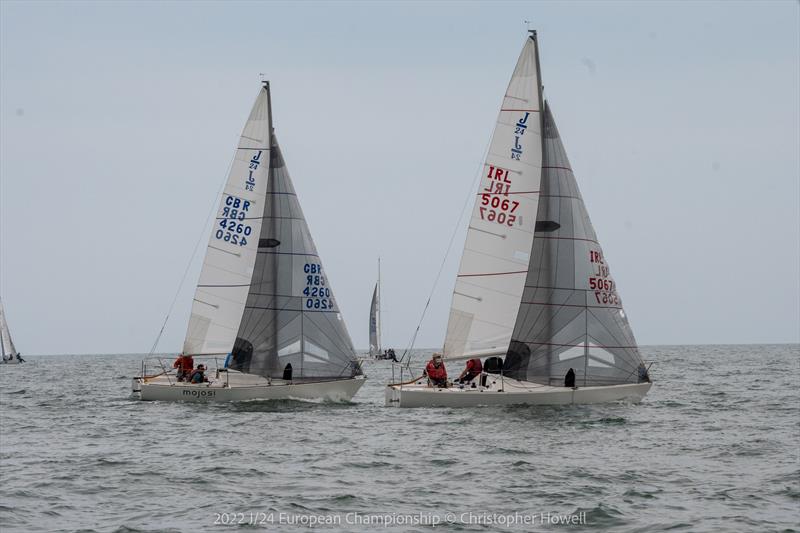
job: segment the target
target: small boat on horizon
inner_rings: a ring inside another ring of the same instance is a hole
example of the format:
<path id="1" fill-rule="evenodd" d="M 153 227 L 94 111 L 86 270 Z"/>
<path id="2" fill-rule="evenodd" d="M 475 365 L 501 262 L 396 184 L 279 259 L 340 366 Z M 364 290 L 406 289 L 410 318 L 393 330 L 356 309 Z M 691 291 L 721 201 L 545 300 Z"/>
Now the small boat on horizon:
<path id="1" fill-rule="evenodd" d="M 397 361 L 394 348 L 382 349 L 381 344 L 381 325 L 382 327 L 380 300 L 381 290 L 380 263 L 380 257 L 378 260 L 378 276 L 371 300 L 369 318 L 369 360 L 384 360 Z"/>
<path id="2" fill-rule="evenodd" d="M 285 399 L 349 401 L 366 381 L 305 218 L 272 127 L 270 83 L 264 82 L 242 133 L 220 202 L 196 290 L 181 356 L 174 363 L 159 361 L 154 370 L 143 362 L 141 376 L 133 378 L 132 391 L 141 400 L 235 401 Z M 194 360 L 225 360 L 214 369 L 194 367 Z"/>
<path id="3" fill-rule="evenodd" d="M 651 387 L 648 369 L 643 362 L 607 262 L 593 228 L 542 87 L 536 31 L 531 31 L 520 55 L 502 103 L 473 208 L 453 296 L 441 361 L 432 361 L 425 377 L 409 379 L 407 374 L 385 388 L 386 406 L 405 407 L 445 406 L 450 407 L 522 404 L 586 404 L 617 401 L 640 401 Z M 469 362 L 469 378 L 456 385 L 443 376 L 444 363 Z"/>
<path id="4" fill-rule="evenodd" d="M 25 362 L 21 355 L 16 349 L 12 340 L 3 305 L 1 298 L 0 301 L 0 355 L 2 355 L 2 359 L 0 359 L 0 364 L 17 364 Z"/>

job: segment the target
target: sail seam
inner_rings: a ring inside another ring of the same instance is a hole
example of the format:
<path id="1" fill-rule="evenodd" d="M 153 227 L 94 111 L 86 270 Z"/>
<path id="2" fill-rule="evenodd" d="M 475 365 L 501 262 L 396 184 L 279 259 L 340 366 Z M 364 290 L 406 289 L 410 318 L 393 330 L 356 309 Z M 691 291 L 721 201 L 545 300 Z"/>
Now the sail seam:
<path id="1" fill-rule="evenodd" d="M 491 192 L 480 192 L 475 195 L 480 196 L 484 194 L 491 195 L 501 195 L 505 196 L 515 194 L 535 194 L 539 193 L 538 189 L 537 191 L 511 191 L 503 193 Z"/>
<path id="2" fill-rule="evenodd" d="M 529 302 L 523 301 L 522 304 L 535 305 L 553 306 L 560 307 L 570 307 L 590 309 L 622 309 L 622 307 L 612 306 L 596 306 L 573 304 L 559 304 L 555 303 L 535 302 Z"/>
<path id="3" fill-rule="evenodd" d="M 536 236 L 541 239 L 560 240 L 564 240 L 583 241 L 590 242 L 599 245 L 598 241 L 590 239 L 573 237 L 558 237 L 540 236 Z"/>
<path id="4" fill-rule="evenodd" d="M 523 273 L 527 274 L 527 270 L 525 271 L 499 272 L 489 273 L 464 274 L 460 274 L 456 277 L 467 277 L 486 276 L 503 275 L 518 274 Z"/>

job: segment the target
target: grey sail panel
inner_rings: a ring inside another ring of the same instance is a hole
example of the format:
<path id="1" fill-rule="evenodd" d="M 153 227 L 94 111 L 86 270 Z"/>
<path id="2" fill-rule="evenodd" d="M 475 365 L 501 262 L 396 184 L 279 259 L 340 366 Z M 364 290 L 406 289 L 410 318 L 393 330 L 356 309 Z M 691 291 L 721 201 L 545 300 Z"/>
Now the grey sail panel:
<path id="1" fill-rule="evenodd" d="M 369 355 L 374 357 L 380 353 L 380 346 L 378 324 L 379 305 L 378 284 L 376 283 L 371 301 L 369 317 Z"/>
<path id="2" fill-rule="evenodd" d="M 571 367 L 575 372 L 577 386 L 590 386 L 635 383 L 641 358 L 613 279 L 593 228 L 549 107 L 545 103 L 542 177 L 536 227 L 530 263 L 520 308 L 504 366 L 506 375 L 517 379 L 552 385 L 563 384 L 564 377 Z"/>
<path id="3" fill-rule="evenodd" d="M 270 170 L 257 255 L 246 305 L 232 355 L 231 368 L 250 373 L 280 378 L 289 363 L 292 368 L 292 379 L 329 379 L 351 377 L 360 373 L 355 357 L 355 351 L 341 316 L 326 273 L 316 249 L 274 133 L 272 137 Z"/>

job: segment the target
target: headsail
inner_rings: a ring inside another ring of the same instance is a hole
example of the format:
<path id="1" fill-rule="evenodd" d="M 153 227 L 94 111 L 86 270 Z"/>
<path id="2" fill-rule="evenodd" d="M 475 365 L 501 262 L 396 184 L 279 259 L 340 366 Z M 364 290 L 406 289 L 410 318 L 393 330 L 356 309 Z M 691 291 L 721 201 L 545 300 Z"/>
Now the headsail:
<path id="1" fill-rule="evenodd" d="M 11 358 L 15 358 L 18 354 L 11 338 L 10 331 L 7 322 L 2 300 L 0 300 L 0 347 L 3 359 Z"/>
<path id="2" fill-rule="evenodd" d="M 379 283 L 376 283 L 371 302 L 369 318 L 369 355 L 373 357 L 381 353 L 380 335 L 379 310 L 380 305 L 379 296 Z"/>
<path id="3" fill-rule="evenodd" d="M 533 249 L 522 302 L 504 367 L 505 374 L 515 379 L 553 385 L 563 384 L 565 375 L 571 367 L 576 373 L 575 384 L 581 386 L 637 383 L 637 368 L 641 361 L 637 346 L 608 267 L 608 263 L 599 244 L 549 107 L 545 103 L 544 124 L 544 156 L 541 190 Z"/>
<path id="4" fill-rule="evenodd" d="M 452 301 L 444 348 L 444 358 L 458 358 L 473 355 L 505 354 L 509 345 L 523 290 L 529 261 L 539 196 L 542 154 L 541 131 L 541 97 L 536 36 L 528 37 L 517 63 L 503 101 L 484 168 L 471 217 Z"/>
<path id="5" fill-rule="evenodd" d="M 313 241 L 276 138 L 273 133 L 266 200 L 256 216 L 263 220 L 258 240 L 258 253 L 249 287 L 246 304 L 232 354 L 231 368 L 245 372 L 271 377 L 281 377 L 287 364 L 292 364 L 293 380 L 305 378 L 326 379 L 347 378 L 360 374 L 352 342 L 344 324 L 327 275 Z"/>
<path id="6" fill-rule="evenodd" d="M 183 349 L 186 354 L 227 354 L 233 346 L 247 299 L 259 244 L 258 237 L 261 231 L 270 156 L 269 134 L 271 127 L 269 87 L 265 85 L 260 91 L 241 136 L 233 163 L 222 195 L 193 302 L 191 314 Z"/>

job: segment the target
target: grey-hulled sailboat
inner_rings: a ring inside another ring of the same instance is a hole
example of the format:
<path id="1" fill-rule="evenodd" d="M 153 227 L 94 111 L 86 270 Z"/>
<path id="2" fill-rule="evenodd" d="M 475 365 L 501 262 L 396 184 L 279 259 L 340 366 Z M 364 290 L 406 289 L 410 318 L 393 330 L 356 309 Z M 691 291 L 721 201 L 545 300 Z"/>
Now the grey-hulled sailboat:
<path id="1" fill-rule="evenodd" d="M 503 404 L 554 404 L 593 403 L 622 400 L 639 401 L 652 386 L 607 263 L 585 207 L 548 103 L 543 99 L 536 32 L 531 32 L 521 53 L 502 103 L 469 226 L 454 293 L 442 356 L 453 374 L 454 363 L 483 358 L 481 375 L 467 383 L 446 387 L 431 386 L 423 379 L 389 385 L 386 390 L 386 405 L 404 407 L 429 406 L 469 406 Z"/>
<path id="2" fill-rule="evenodd" d="M 261 399 L 325 399 L 337 401 L 350 400 L 365 380 L 332 290 L 329 278 L 316 249 L 272 127 L 270 86 L 264 82 L 241 136 L 232 168 L 222 195 L 193 302 L 182 354 L 198 359 L 222 357 L 226 359 L 224 367 L 206 374 L 201 382 L 182 381 L 171 371 L 134 379 L 133 389 L 144 400 L 207 400 L 230 401 Z"/>

